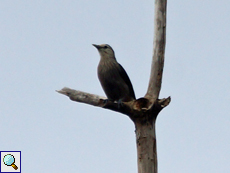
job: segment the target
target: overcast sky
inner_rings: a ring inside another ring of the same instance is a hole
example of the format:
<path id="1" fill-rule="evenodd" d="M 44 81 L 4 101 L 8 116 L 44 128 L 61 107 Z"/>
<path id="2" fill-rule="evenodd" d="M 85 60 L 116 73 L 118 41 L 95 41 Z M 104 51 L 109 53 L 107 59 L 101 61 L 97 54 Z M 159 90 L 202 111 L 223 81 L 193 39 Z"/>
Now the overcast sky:
<path id="1" fill-rule="evenodd" d="M 97 66 L 100 58 L 98 52 L 92 45 L 106 43 L 111 45 L 115 51 L 117 60 L 126 70 L 133 84 L 137 98 L 144 96 L 147 89 L 150 71 L 152 51 L 153 34 L 154 0 L 141 1 L 101 0 L 94 1 L 80 0 L 75 1 L 47 0 L 36 1 L 16 0 L 0 0 L 0 85 L 0 103 L 1 151 L 22 151 L 22 172 L 27 173 L 53 172 L 58 173 L 68 172 L 83 173 L 137 173 L 136 148 L 134 126 L 130 119 L 126 116 L 115 112 L 71 101 L 66 97 L 54 91 L 64 87 L 68 87 L 103 96 L 105 95 L 97 77 Z M 173 101 L 158 115 L 156 127 L 157 139 L 158 167 L 159 173 L 228 173 L 230 169 L 230 88 L 230 32 L 230 5 L 228 0 L 219 1 L 211 0 L 193 1 L 175 0 L 168 1 L 167 22 L 167 37 L 164 73 L 160 98 L 171 96 Z"/>

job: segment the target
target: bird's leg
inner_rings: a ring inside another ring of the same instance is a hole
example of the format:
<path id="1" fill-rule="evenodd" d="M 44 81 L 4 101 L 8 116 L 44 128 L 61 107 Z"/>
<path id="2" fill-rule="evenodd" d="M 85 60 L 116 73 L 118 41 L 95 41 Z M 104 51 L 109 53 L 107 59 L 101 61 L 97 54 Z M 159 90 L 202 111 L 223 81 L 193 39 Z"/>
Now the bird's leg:
<path id="1" fill-rule="evenodd" d="M 104 106 L 105 105 L 110 101 L 111 102 L 115 102 L 113 100 L 109 99 L 104 99 L 103 102 Z"/>
<path id="2" fill-rule="evenodd" d="M 118 108 L 119 110 L 122 106 L 123 108 L 124 102 L 123 104 L 122 99 L 119 99 L 117 103 L 118 103 Z"/>
<path id="3" fill-rule="evenodd" d="M 109 101 L 109 99 L 104 99 L 103 102 L 103 104 L 107 104 Z"/>
<path id="4" fill-rule="evenodd" d="M 117 103 L 118 104 L 118 108 L 119 110 L 122 106 L 123 108 L 124 102 L 123 104 L 122 99 L 119 99 L 117 102 L 113 100 L 108 99 L 104 99 L 103 102 L 104 106 L 105 105 L 109 102 Z"/>

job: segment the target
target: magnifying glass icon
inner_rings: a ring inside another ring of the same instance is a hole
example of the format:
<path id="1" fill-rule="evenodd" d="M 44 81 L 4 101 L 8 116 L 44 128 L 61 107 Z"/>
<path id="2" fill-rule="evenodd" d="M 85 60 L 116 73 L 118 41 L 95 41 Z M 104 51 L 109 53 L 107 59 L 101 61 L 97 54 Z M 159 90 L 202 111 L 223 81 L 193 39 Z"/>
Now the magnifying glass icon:
<path id="1" fill-rule="evenodd" d="M 8 166 L 12 166 L 16 171 L 18 168 L 14 163 L 15 163 L 15 159 L 13 155 L 9 154 L 8 154 L 4 156 L 3 160 L 4 164 Z"/>

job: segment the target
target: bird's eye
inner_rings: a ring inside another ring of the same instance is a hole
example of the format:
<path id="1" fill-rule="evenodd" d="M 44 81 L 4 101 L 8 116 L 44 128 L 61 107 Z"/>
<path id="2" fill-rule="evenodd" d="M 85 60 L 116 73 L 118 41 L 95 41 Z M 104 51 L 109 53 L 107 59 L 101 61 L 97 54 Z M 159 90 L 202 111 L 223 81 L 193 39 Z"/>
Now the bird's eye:
<path id="1" fill-rule="evenodd" d="M 108 47 L 109 46 L 105 46 L 103 47 L 107 49 Z"/>

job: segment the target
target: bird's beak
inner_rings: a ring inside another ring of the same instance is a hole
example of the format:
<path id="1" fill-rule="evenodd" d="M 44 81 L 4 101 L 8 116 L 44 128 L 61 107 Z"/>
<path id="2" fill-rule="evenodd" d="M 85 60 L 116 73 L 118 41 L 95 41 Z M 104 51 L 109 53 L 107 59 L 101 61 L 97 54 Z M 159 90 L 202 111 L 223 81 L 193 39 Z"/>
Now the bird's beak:
<path id="1" fill-rule="evenodd" d="M 99 45 L 93 44 L 92 45 L 98 49 L 103 48 Z"/>

